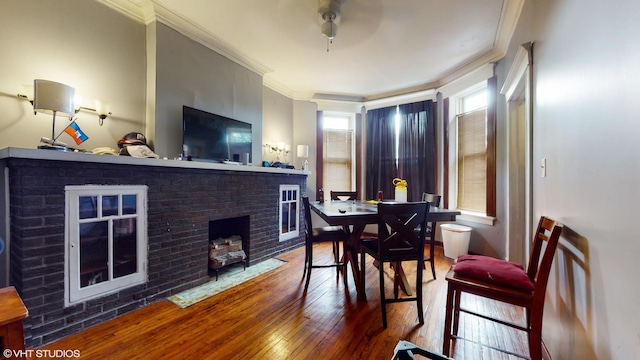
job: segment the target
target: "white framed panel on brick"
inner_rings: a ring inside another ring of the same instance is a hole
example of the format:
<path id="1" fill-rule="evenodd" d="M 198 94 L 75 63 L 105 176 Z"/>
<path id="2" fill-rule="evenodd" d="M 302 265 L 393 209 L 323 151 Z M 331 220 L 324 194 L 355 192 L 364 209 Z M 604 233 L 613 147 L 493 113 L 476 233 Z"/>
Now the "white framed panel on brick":
<path id="1" fill-rule="evenodd" d="M 65 306 L 71 305 L 118 291 L 147 281 L 147 185 L 75 185 L 65 187 Z"/>
<path id="2" fill-rule="evenodd" d="M 279 241 L 284 241 L 298 237 L 299 233 L 299 215 L 300 207 L 299 205 L 300 185 L 280 185 L 279 190 Z"/>

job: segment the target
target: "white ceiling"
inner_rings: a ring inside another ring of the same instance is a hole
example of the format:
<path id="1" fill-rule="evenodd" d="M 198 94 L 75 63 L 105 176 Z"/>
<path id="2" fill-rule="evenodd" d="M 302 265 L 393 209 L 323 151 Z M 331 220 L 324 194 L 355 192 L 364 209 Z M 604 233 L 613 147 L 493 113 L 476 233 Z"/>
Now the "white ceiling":
<path id="1" fill-rule="evenodd" d="M 504 55 L 524 0 L 344 0 L 338 24 L 337 34 L 331 45 L 321 33 L 317 0 L 101 0 L 106 4 L 146 22 L 157 20 L 174 27 L 237 62 L 263 75 L 265 85 L 295 99 L 308 99 L 317 98 L 365 101 L 436 88 L 486 63 L 496 61 Z"/>

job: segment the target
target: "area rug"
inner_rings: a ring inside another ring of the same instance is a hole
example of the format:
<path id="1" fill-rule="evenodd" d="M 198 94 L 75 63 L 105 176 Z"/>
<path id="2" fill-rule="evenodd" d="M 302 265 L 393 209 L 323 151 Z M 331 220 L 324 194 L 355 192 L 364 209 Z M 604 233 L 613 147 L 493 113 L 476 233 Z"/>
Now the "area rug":
<path id="1" fill-rule="evenodd" d="M 211 281 L 197 287 L 179 293 L 168 298 L 171 301 L 182 308 L 185 308 L 196 303 L 247 281 L 277 268 L 287 262 L 277 259 L 269 259 L 248 267 L 244 271 L 242 266 L 235 265 L 220 272 L 217 282 L 214 277 Z"/>

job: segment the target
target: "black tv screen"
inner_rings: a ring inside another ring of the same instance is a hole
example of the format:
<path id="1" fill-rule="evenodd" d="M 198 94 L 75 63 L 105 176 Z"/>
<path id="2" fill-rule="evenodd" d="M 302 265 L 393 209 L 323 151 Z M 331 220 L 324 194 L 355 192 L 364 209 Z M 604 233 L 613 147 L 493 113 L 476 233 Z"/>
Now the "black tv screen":
<path id="1" fill-rule="evenodd" d="M 186 156 L 190 156 L 194 160 L 200 160 L 219 161 L 230 160 L 242 161 L 243 154 L 249 153 L 249 164 L 252 160 L 251 158 L 252 146 L 252 129 L 251 124 L 189 107 L 183 105 L 183 152 Z M 236 159 L 233 158 L 236 153 Z"/>

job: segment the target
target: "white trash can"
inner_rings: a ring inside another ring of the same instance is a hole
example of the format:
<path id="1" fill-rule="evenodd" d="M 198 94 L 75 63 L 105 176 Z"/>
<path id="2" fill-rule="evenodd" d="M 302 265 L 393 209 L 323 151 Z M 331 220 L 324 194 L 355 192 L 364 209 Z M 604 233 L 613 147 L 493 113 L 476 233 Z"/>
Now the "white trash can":
<path id="1" fill-rule="evenodd" d="M 472 228 L 465 226 L 454 224 L 440 224 L 444 250 L 444 255 L 449 258 L 457 260 L 458 256 L 468 254 L 470 237 Z"/>

